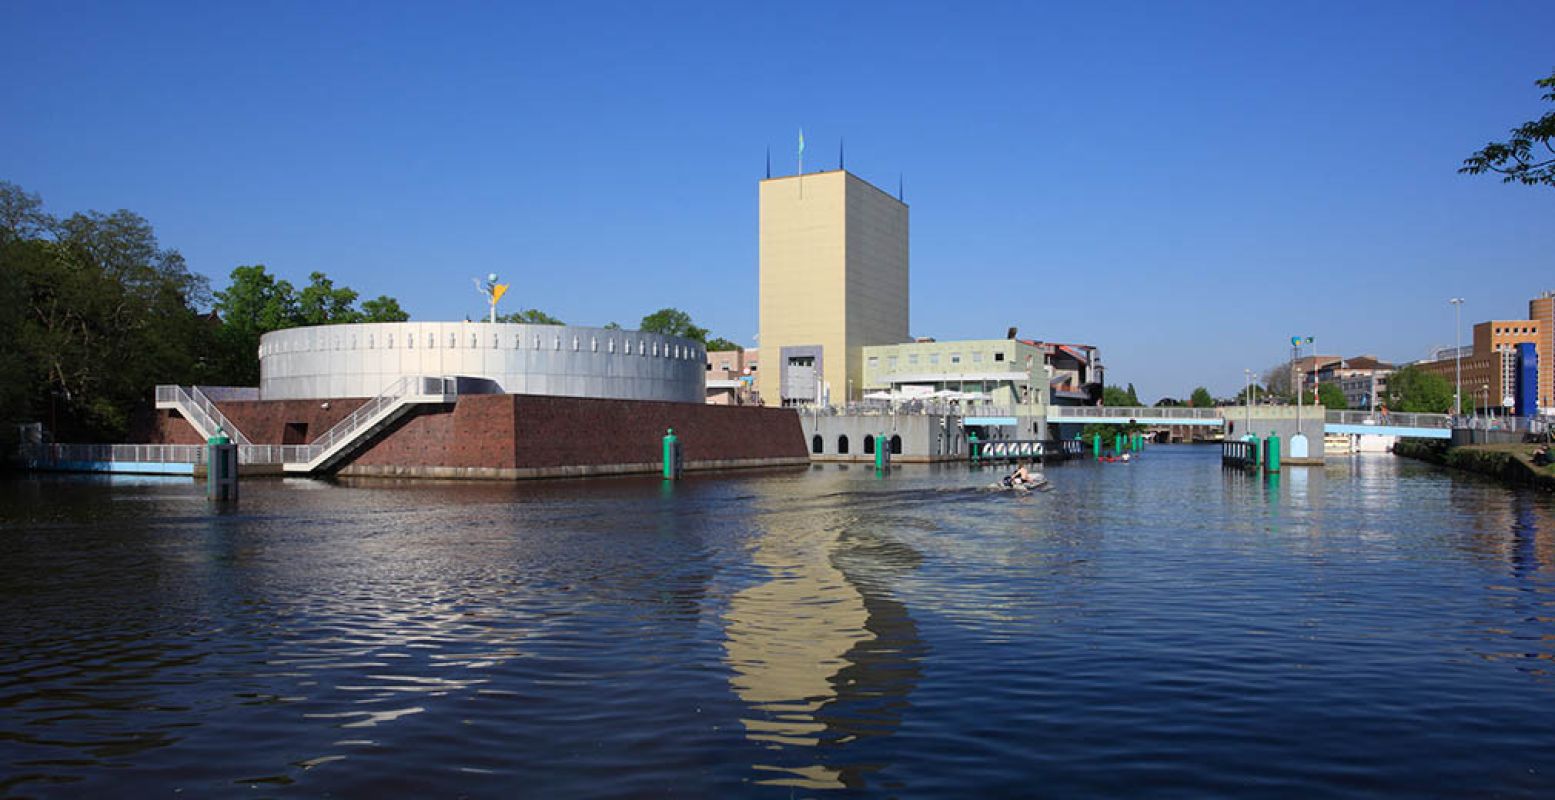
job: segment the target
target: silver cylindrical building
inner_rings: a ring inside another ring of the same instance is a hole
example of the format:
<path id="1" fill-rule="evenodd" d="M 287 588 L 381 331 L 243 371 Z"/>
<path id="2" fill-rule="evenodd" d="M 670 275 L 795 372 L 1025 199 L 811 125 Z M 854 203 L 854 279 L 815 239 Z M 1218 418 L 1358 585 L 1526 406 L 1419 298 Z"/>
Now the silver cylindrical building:
<path id="1" fill-rule="evenodd" d="M 705 398 L 706 350 L 695 340 L 634 331 L 572 326 L 471 322 L 406 322 L 346 324 L 295 328 L 266 333 L 260 341 L 260 397 L 266 400 L 371 397 L 406 375 L 485 378 L 493 381 L 506 393 L 702 403 Z"/>

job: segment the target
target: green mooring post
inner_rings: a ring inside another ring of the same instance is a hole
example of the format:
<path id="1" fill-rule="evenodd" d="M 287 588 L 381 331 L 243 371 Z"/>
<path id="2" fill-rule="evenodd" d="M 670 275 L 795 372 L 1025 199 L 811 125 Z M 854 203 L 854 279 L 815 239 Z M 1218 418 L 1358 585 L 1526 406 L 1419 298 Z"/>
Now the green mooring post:
<path id="1" fill-rule="evenodd" d="M 1113 449 L 1114 455 L 1120 455 L 1124 452 L 1123 441 L 1124 438 L 1122 434 L 1115 434 L 1113 445 Z"/>
<path id="2" fill-rule="evenodd" d="M 1267 451 L 1266 455 L 1267 465 L 1268 472 L 1280 472 L 1280 439 L 1276 432 L 1272 431 L 1267 440 Z"/>
<path id="3" fill-rule="evenodd" d="M 890 447 L 888 438 L 883 433 L 875 436 L 875 467 L 877 471 L 883 471 L 889 468 L 890 464 Z"/>
<path id="4" fill-rule="evenodd" d="M 680 479 L 683 468 L 683 463 L 680 444 L 671 427 L 663 438 L 663 478 L 668 479 Z"/>
<path id="5" fill-rule="evenodd" d="M 207 497 L 213 500 L 236 500 L 238 496 L 238 469 L 237 446 L 231 443 L 230 439 L 219 427 L 216 434 L 207 440 L 206 464 L 207 474 Z"/>
<path id="6" fill-rule="evenodd" d="M 971 464 L 977 467 L 980 458 L 979 443 L 976 433 L 974 432 L 968 435 L 968 440 Z"/>
<path id="7" fill-rule="evenodd" d="M 1255 435 L 1248 434 L 1245 440 L 1250 443 L 1253 453 L 1252 466 L 1256 469 L 1262 470 L 1263 466 L 1263 447 L 1262 440 Z"/>
<path id="8" fill-rule="evenodd" d="M 1093 456 L 1096 458 L 1100 458 L 1102 454 L 1102 439 L 1100 434 L 1093 434 Z"/>
<path id="9" fill-rule="evenodd" d="M 1132 434 L 1132 449 L 1136 452 L 1140 451 L 1143 446 L 1143 434 Z"/>

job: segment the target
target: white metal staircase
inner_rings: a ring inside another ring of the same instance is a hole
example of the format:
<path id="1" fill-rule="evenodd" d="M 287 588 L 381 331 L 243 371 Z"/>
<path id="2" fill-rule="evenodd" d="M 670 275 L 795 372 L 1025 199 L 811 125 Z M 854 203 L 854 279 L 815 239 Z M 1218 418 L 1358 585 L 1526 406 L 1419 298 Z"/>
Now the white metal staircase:
<path id="1" fill-rule="evenodd" d="M 307 445 L 296 449 L 299 460 L 285 462 L 282 469 L 288 473 L 314 473 L 332 469 L 364 442 L 391 425 L 418 405 L 454 403 L 458 397 L 457 381 L 453 378 L 426 376 L 404 376 Z"/>
<path id="2" fill-rule="evenodd" d="M 216 436 L 219 431 L 228 436 L 233 443 L 241 445 L 253 444 L 248 437 L 233 424 L 198 386 L 185 387 L 174 385 L 158 385 L 156 389 L 156 409 L 176 409 L 197 431 L 204 440 Z"/>

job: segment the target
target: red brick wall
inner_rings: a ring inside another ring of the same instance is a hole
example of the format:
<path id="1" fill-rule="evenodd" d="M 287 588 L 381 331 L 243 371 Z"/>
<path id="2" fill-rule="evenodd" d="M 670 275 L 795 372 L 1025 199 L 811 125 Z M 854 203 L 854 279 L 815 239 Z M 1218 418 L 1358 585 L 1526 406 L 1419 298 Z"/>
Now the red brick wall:
<path id="1" fill-rule="evenodd" d="M 536 467 L 653 462 L 662 460 L 662 439 L 667 428 L 673 428 L 682 444 L 685 461 L 806 457 L 808 453 L 796 412 L 779 408 L 724 406 L 645 401 L 626 401 L 538 396 L 515 396 L 517 410 L 518 467 Z"/>
<path id="2" fill-rule="evenodd" d="M 231 401 L 217 403 L 218 408 L 255 444 L 282 444 L 286 424 L 296 422 L 307 423 L 307 441 L 311 441 L 334 425 L 365 402 L 366 398 L 329 399 L 327 409 L 323 407 L 324 401 L 314 400 L 254 401 Z M 146 434 L 137 436 L 141 443 L 202 444 L 204 440 L 185 419 L 174 410 L 157 410 L 154 427 Z"/>
<path id="3" fill-rule="evenodd" d="M 789 409 L 500 394 L 463 396 L 452 409 L 422 409 L 377 438 L 348 463 L 365 466 L 473 467 L 506 469 L 656 463 L 662 459 L 662 439 L 667 428 L 674 428 L 687 461 L 804 458 L 809 454 L 797 414 Z M 222 402 L 218 407 L 256 444 L 281 444 L 287 422 L 306 422 L 309 442 L 361 405 L 365 398 L 331 399 L 327 410 L 316 400 Z M 155 437 L 165 443 L 201 443 L 190 425 L 172 412 L 160 412 Z"/>
<path id="4" fill-rule="evenodd" d="M 515 467 L 514 426 L 514 395 L 472 395 L 461 398 L 452 410 L 421 411 L 387 432 L 349 462 L 354 465 L 375 466 L 427 466 L 511 468 Z"/>
<path id="5" fill-rule="evenodd" d="M 604 465 L 661 461 L 664 431 L 672 426 L 682 442 L 686 461 L 807 457 L 808 453 L 796 413 L 778 408 L 711 406 L 696 404 L 515 395 L 479 395 L 462 397 L 452 411 L 422 412 L 387 434 L 351 461 L 352 465 L 523 468 Z"/>

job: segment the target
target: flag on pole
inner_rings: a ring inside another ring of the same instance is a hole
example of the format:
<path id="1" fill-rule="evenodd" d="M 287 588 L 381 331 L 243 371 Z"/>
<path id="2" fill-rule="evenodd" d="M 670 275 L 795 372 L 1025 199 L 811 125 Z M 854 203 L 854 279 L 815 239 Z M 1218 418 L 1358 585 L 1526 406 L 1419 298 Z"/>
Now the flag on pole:
<path id="1" fill-rule="evenodd" d="M 799 129 L 798 146 L 798 154 L 801 159 L 805 148 L 805 142 L 802 127 Z"/>

